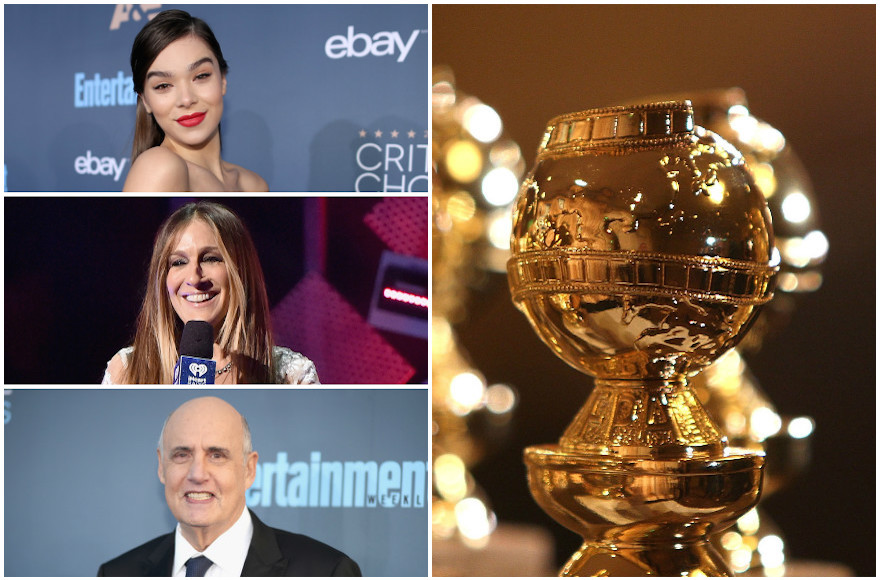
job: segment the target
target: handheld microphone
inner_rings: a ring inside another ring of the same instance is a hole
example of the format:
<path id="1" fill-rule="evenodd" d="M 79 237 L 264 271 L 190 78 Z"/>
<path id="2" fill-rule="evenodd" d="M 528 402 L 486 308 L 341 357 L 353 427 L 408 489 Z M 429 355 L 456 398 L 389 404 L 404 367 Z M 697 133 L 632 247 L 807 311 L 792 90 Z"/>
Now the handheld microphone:
<path id="1" fill-rule="evenodd" d="M 212 360 L 213 352 L 213 328 L 209 322 L 193 320 L 186 323 L 183 329 L 180 342 L 180 358 L 174 373 L 174 384 L 204 385 L 215 383 L 216 367 L 216 362 Z"/>

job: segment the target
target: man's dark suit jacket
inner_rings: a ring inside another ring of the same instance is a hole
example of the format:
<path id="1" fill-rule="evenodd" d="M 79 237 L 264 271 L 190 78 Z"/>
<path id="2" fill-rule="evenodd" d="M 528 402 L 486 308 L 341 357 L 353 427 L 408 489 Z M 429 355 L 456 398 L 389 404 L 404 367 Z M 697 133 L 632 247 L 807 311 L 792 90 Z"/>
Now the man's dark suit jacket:
<path id="1" fill-rule="evenodd" d="M 325 544 L 306 536 L 268 527 L 258 519 L 254 513 L 250 512 L 254 528 L 251 543 L 243 567 L 241 576 L 360 576 L 361 572 L 357 564 L 343 553 Z M 97 576 L 171 576 L 174 557 L 175 536 L 174 532 L 154 539 L 100 566 Z"/>

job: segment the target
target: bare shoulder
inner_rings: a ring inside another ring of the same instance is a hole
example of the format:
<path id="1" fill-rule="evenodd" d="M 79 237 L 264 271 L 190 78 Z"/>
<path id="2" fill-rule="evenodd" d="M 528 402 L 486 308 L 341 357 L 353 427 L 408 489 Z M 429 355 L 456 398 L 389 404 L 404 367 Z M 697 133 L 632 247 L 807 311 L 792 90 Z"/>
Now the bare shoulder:
<path id="1" fill-rule="evenodd" d="M 257 173 L 234 164 L 230 164 L 239 172 L 239 184 L 242 190 L 246 192 L 268 192 L 269 190 L 267 182 Z"/>
<path id="2" fill-rule="evenodd" d="M 124 192 L 151 192 L 164 191 L 169 192 L 189 190 L 189 172 L 186 161 L 175 153 L 162 146 L 155 146 L 141 153 L 132 165 L 123 188 Z"/>

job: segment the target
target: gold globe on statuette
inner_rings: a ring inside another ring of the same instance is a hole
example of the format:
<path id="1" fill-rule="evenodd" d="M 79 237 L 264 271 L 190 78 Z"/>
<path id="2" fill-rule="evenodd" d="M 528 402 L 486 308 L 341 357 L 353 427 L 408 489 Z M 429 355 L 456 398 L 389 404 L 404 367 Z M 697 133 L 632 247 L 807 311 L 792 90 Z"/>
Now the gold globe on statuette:
<path id="1" fill-rule="evenodd" d="M 767 204 L 740 152 L 718 135 L 696 125 L 690 101 L 673 101 L 584 111 L 555 118 L 549 122 L 534 166 L 523 182 L 515 204 L 508 275 L 513 300 L 548 347 L 569 364 L 596 379 L 591 394 L 557 444 L 533 446 L 524 450 L 530 489 L 538 504 L 559 523 L 583 536 L 584 543 L 562 568 L 561 575 L 714 575 L 731 575 L 731 569 L 709 541 L 709 536 L 730 526 L 758 502 L 764 461 L 763 452 L 731 446 L 688 384 L 688 377 L 698 373 L 736 345 L 754 321 L 760 307 L 772 298 L 778 262 Z M 549 376 L 546 390 L 554 388 Z"/>

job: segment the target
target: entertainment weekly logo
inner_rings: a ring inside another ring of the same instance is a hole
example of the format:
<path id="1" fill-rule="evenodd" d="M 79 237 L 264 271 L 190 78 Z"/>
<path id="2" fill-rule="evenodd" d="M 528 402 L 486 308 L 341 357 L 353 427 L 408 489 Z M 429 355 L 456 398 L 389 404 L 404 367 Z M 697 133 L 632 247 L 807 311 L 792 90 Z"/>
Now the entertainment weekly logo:
<path id="1" fill-rule="evenodd" d="M 84 72 L 74 72 L 74 108 L 89 108 L 137 105 L 137 95 L 134 90 L 132 76 L 126 76 L 120 69 L 114 76 L 104 77 L 100 73 L 88 74 Z"/>
<path id="2" fill-rule="evenodd" d="M 287 452 L 278 452 L 274 462 L 262 462 L 257 464 L 254 483 L 246 492 L 246 502 L 249 507 L 269 507 L 273 506 L 295 508 L 301 507 L 384 508 L 422 508 L 426 506 L 428 478 L 428 466 L 426 461 L 378 461 L 366 460 L 323 461 L 320 451 L 311 451 L 308 462 L 303 460 L 289 462 Z"/>
<path id="3" fill-rule="evenodd" d="M 430 169 L 430 158 L 427 140 L 429 131 L 412 129 L 403 130 L 393 127 L 386 130 L 380 129 L 370 130 L 360 129 L 356 138 L 355 162 L 358 174 L 354 183 L 355 192 L 428 192 L 428 177 Z"/>

